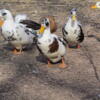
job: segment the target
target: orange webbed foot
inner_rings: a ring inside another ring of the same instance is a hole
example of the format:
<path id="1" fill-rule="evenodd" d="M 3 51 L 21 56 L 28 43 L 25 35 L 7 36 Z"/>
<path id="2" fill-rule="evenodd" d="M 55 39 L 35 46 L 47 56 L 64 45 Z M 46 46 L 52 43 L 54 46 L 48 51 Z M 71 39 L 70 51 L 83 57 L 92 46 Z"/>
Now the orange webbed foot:
<path id="1" fill-rule="evenodd" d="M 49 60 L 48 61 L 48 67 L 52 67 L 52 66 Z"/>
<path id="2" fill-rule="evenodd" d="M 22 52 L 20 49 L 19 51 L 16 49 L 14 49 L 13 52 L 13 54 L 19 55 L 23 53 Z"/>
<path id="3" fill-rule="evenodd" d="M 66 66 L 65 62 L 63 57 L 62 60 L 61 64 L 59 64 L 59 68 L 66 68 L 67 64 Z"/>
<path id="4" fill-rule="evenodd" d="M 79 46 L 78 44 L 77 48 L 81 48 L 80 44 Z"/>

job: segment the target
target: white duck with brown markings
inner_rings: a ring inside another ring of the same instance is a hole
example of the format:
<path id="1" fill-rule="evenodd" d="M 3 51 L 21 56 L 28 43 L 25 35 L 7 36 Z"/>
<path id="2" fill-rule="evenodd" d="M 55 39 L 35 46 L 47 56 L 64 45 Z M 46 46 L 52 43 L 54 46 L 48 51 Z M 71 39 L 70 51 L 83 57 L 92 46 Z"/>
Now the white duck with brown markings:
<path id="1" fill-rule="evenodd" d="M 27 27 L 26 24 L 21 23 L 21 21 L 25 20 L 24 21 L 28 18 L 24 15 L 18 15 L 15 17 L 15 21 L 10 11 L 5 9 L 1 9 L 0 12 L 0 25 L 2 30 L 2 34 L 5 40 L 12 44 L 15 48 L 13 52 L 15 54 L 21 54 L 23 48 L 25 48 L 33 43 L 33 39 L 35 36 L 33 33 L 34 29 L 33 31 L 32 29 Z M 41 27 L 41 25 L 38 26 Z"/>
<path id="2" fill-rule="evenodd" d="M 67 67 L 66 66 L 64 62 L 64 56 L 66 52 L 66 47 L 65 47 L 63 39 L 59 38 L 57 35 L 53 34 L 51 34 L 50 29 L 49 23 L 49 19 L 47 18 L 46 18 L 44 23 L 41 25 L 44 26 L 44 31 L 45 32 L 41 33 L 40 34 L 37 41 L 39 41 L 37 43 L 38 47 L 42 52 L 48 59 L 48 66 L 51 66 L 51 61 L 52 63 L 56 63 L 60 61 L 61 61 L 61 65 L 60 63 L 59 67 L 63 68 Z"/>

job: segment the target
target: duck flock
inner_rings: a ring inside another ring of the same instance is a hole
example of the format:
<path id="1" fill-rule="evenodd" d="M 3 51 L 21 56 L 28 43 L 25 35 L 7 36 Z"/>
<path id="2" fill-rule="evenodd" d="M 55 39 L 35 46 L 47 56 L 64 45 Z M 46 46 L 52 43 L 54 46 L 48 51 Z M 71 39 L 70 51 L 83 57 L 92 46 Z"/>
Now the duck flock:
<path id="1" fill-rule="evenodd" d="M 80 23 L 77 18 L 77 12 L 75 8 L 73 8 L 70 13 L 71 13 L 68 19 L 64 25 L 62 27 L 62 37 L 61 37 L 57 35 L 53 33 L 55 33 L 57 29 L 57 25 L 55 20 L 54 17 L 50 16 L 47 16 L 40 19 L 39 23 L 36 22 L 31 20 L 24 14 L 20 14 L 15 16 L 15 18 L 13 18 L 13 16 L 11 12 L 9 10 L 5 9 L 1 9 L 0 12 L 0 26 L 2 30 L 2 35 L 4 39 L 14 47 L 13 53 L 16 54 L 21 54 L 23 51 L 23 49 L 27 48 L 33 44 L 36 45 L 36 46 L 40 53 L 44 55 L 47 59 L 48 63 L 48 67 L 51 67 L 53 63 L 54 64 L 55 64 L 59 63 L 59 67 L 61 68 L 65 68 L 67 66 L 65 63 L 64 57 L 67 52 L 67 50 L 66 52 L 67 47 L 72 48 L 81 48 L 80 43 L 83 42 L 84 38 L 84 35 L 81 24 Z M 100 8 L 100 2 L 97 2 L 95 6 L 94 4 L 91 8 Z"/>

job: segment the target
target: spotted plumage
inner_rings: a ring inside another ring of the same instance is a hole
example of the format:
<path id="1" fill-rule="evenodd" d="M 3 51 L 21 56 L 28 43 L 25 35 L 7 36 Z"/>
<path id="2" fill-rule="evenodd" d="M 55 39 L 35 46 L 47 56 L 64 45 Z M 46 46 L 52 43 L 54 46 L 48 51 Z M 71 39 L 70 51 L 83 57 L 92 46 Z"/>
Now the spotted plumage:
<path id="1" fill-rule="evenodd" d="M 14 19 L 10 11 L 5 9 L 1 9 L 0 12 L 0 19 L 1 17 L 0 21 L 4 22 L 2 24 L 2 25 L 0 24 L 2 30 L 2 34 L 4 38 L 5 39 L 9 42 L 10 40 L 10 42 L 16 49 L 20 49 L 25 48 L 25 44 L 27 45 L 31 45 L 33 42 L 33 38 L 35 38 L 35 30 L 33 29 L 30 28 L 32 27 L 27 27 L 27 25 L 23 23 L 22 22 L 26 21 L 30 23 L 30 22 L 25 15 L 18 15 L 14 18 L 16 19 Z M 35 27 L 36 29 L 36 26 Z M 24 44 L 24 47 L 23 46 Z"/>
<path id="2" fill-rule="evenodd" d="M 63 37 L 65 41 L 66 39 L 66 41 L 69 45 L 70 46 L 76 46 L 80 43 L 83 42 L 84 38 L 84 34 L 82 28 L 82 27 L 78 21 L 76 17 L 76 9 L 73 9 L 71 12 L 71 16 L 69 18 L 67 22 L 62 29 Z"/>

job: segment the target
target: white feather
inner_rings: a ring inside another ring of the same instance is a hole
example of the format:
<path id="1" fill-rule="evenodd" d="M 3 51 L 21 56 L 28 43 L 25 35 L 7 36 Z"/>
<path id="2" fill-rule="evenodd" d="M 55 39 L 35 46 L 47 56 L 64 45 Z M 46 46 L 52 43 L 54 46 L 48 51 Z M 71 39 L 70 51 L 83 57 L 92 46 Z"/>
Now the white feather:
<path id="1" fill-rule="evenodd" d="M 16 23 L 20 23 L 20 21 L 28 19 L 27 15 L 25 14 L 19 14 L 15 16 L 15 21 Z"/>

